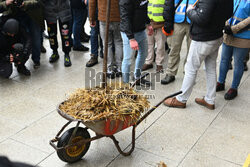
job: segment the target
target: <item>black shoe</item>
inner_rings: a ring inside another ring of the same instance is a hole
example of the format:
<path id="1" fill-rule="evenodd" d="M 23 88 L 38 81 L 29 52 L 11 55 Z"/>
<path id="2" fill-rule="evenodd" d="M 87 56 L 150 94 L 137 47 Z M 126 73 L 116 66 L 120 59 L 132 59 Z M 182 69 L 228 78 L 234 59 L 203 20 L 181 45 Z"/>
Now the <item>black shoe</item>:
<path id="1" fill-rule="evenodd" d="M 49 59 L 49 62 L 52 63 L 56 62 L 59 58 L 59 56 L 58 52 L 53 52 L 53 53 Z"/>
<path id="2" fill-rule="evenodd" d="M 136 85 L 145 86 L 151 86 L 151 82 L 145 79 L 140 79 L 136 84 Z"/>
<path id="3" fill-rule="evenodd" d="M 122 77 L 122 73 L 120 69 L 121 68 L 116 68 L 118 67 L 114 68 L 115 76 L 118 77 Z"/>
<path id="4" fill-rule="evenodd" d="M 46 53 L 46 50 L 44 46 L 42 44 L 41 49 L 41 53 Z"/>
<path id="5" fill-rule="evenodd" d="M 237 95 L 237 89 L 230 88 L 226 94 L 224 96 L 225 100 L 230 100 L 234 99 Z"/>
<path id="6" fill-rule="evenodd" d="M 79 46 L 81 47 L 73 47 L 73 50 L 76 51 L 89 51 L 89 48 L 84 46 L 84 45 Z"/>
<path id="7" fill-rule="evenodd" d="M 225 84 L 224 84 L 217 82 L 216 91 L 217 92 L 225 90 Z"/>
<path id="8" fill-rule="evenodd" d="M 71 62 L 69 54 L 65 54 L 64 61 L 64 66 L 67 67 L 71 66 L 72 65 Z"/>
<path id="9" fill-rule="evenodd" d="M 115 73 L 113 69 L 111 68 L 109 68 L 107 72 L 107 77 L 110 79 L 114 79 L 116 74 Z"/>
<path id="10" fill-rule="evenodd" d="M 100 52 L 100 58 L 103 58 L 104 56 L 104 54 L 102 50 Z"/>
<path id="11" fill-rule="evenodd" d="M 91 54 L 91 56 L 90 60 L 86 63 L 86 67 L 91 67 L 97 64 L 98 62 L 98 57 L 94 55 Z"/>
<path id="12" fill-rule="evenodd" d="M 26 76 L 30 76 L 31 74 L 29 70 L 27 69 L 25 65 L 18 65 L 17 68 L 18 73 L 22 74 Z"/>
<path id="13" fill-rule="evenodd" d="M 246 62 L 244 62 L 244 71 L 248 71 L 248 67 Z"/>
<path id="14" fill-rule="evenodd" d="M 33 68 L 36 69 L 40 68 L 40 62 L 34 62 Z"/>
<path id="15" fill-rule="evenodd" d="M 175 80 L 175 76 L 171 76 L 167 74 L 164 79 L 161 80 L 161 84 L 165 85 L 170 83 L 174 81 Z"/>
<path id="16" fill-rule="evenodd" d="M 89 42 L 90 38 L 89 36 L 82 35 L 80 40 L 82 41 L 80 42 Z"/>

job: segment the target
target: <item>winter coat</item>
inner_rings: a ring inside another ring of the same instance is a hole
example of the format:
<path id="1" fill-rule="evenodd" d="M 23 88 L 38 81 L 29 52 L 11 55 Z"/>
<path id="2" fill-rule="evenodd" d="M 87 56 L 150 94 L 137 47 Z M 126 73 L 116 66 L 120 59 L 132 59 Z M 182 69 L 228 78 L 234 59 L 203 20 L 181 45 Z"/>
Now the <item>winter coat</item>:
<path id="1" fill-rule="evenodd" d="M 223 31 L 222 31 L 225 25 L 225 21 L 229 19 L 232 16 L 233 12 L 233 0 L 199 0 L 194 10 L 190 10 L 186 13 L 191 21 L 190 35 L 192 39 L 192 40 L 199 41 L 209 41 L 217 39 L 223 36 Z"/>
<path id="2" fill-rule="evenodd" d="M 47 22 L 52 23 L 56 23 L 58 19 L 59 20 L 64 23 L 65 22 L 70 21 L 72 18 L 71 12 L 70 1 L 68 0 L 42 0 L 44 5 L 44 16 Z"/>
<path id="3" fill-rule="evenodd" d="M 148 0 L 121 0 L 119 1 L 120 11 L 120 20 L 121 18 L 120 24 L 120 28 L 122 32 L 125 32 L 128 38 L 129 39 L 135 38 L 134 37 L 134 33 L 142 31 L 146 29 L 146 24 L 150 24 L 150 20 L 147 15 L 147 10 Z"/>

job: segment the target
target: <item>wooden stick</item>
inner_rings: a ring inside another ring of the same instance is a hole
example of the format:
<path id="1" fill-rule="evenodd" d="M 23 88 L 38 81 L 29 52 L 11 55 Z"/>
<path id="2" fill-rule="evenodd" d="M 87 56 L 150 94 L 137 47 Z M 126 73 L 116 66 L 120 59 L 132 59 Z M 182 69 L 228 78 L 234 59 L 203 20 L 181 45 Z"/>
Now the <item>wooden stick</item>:
<path id="1" fill-rule="evenodd" d="M 195 7 L 199 1 L 200 0 L 197 0 L 193 5 L 193 7 Z"/>
<path id="2" fill-rule="evenodd" d="M 102 88 L 105 88 L 107 84 L 107 62 L 108 48 L 108 44 L 109 32 L 108 34 L 109 30 L 110 14 L 110 12 L 111 0 L 107 0 L 106 13 L 106 23 L 105 38 L 104 52 L 103 67 L 102 83 Z"/>

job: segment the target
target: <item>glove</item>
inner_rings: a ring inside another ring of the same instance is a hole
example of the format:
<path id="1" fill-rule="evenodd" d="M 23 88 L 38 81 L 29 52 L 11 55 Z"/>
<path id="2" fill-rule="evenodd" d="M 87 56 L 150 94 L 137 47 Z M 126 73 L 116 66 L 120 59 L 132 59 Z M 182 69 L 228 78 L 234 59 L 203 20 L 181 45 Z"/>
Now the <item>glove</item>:
<path id="1" fill-rule="evenodd" d="M 168 33 L 171 33 L 172 29 L 171 26 L 170 26 L 166 24 L 164 24 L 164 31 Z"/>
<path id="2" fill-rule="evenodd" d="M 224 33 L 228 34 L 229 35 L 233 35 L 233 33 L 231 27 L 232 26 L 226 25 L 224 28 Z"/>

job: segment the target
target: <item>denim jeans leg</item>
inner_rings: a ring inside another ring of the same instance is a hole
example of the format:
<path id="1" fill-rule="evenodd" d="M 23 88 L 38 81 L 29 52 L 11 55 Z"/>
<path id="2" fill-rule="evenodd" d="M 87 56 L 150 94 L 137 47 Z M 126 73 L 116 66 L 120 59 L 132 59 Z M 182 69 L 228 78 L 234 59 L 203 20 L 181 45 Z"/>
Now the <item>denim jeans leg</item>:
<path id="1" fill-rule="evenodd" d="M 233 82 L 232 83 L 231 87 L 235 89 L 237 89 L 239 85 L 244 72 L 244 61 L 246 56 L 248 52 L 248 48 L 241 48 L 233 47 L 234 66 Z"/>
<path id="2" fill-rule="evenodd" d="M 231 46 L 229 46 L 223 43 L 222 46 L 221 60 L 220 65 L 219 75 L 218 82 L 221 83 L 225 83 L 225 78 L 226 80 L 227 73 L 229 69 L 229 65 L 231 62 L 232 57 L 233 53 L 233 47 Z"/>
<path id="3" fill-rule="evenodd" d="M 146 31 L 145 30 L 140 32 L 135 33 L 135 38 L 138 43 L 139 47 L 138 55 L 137 56 L 135 66 L 135 71 L 134 75 L 136 79 L 140 77 L 141 76 L 141 72 L 143 65 L 145 62 L 146 58 L 148 54 L 148 44 Z"/>
<path id="4" fill-rule="evenodd" d="M 41 31 L 42 31 L 40 26 L 33 21 L 31 20 L 31 27 L 30 31 L 31 29 L 32 43 L 32 59 L 34 63 L 38 63 L 40 62 L 41 48 Z"/>
<path id="5" fill-rule="evenodd" d="M 80 38 L 83 22 L 84 10 L 82 9 L 72 9 L 73 19 L 73 33 L 74 37 L 73 44 L 74 47 L 79 47 L 83 44 L 81 44 L 81 40 Z"/>
<path id="6" fill-rule="evenodd" d="M 97 58 L 98 56 L 98 50 L 99 46 L 98 42 L 99 26 L 99 21 L 96 21 L 96 25 L 95 27 L 91 27 L 90 41 L 91 43 L 91 54 L 96 56 Z"/>
<path id="7" fill-rule="evenodd" d="M 121 32 L 121 34 L 123 42 L 123 55 L 124 55 L 122 63 L 123 82 L 125 83 L 129 83 L 130 71 L 131 62 L 131 58 L 133 53 L 133 51 L 130 46 L 129 40 L 124 32 Z"/>

